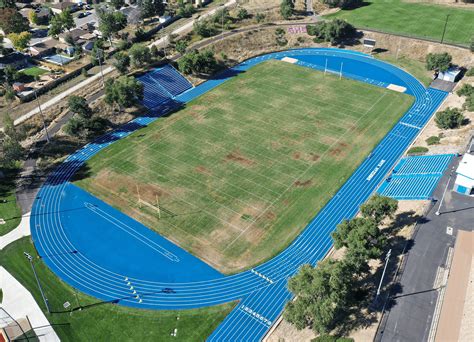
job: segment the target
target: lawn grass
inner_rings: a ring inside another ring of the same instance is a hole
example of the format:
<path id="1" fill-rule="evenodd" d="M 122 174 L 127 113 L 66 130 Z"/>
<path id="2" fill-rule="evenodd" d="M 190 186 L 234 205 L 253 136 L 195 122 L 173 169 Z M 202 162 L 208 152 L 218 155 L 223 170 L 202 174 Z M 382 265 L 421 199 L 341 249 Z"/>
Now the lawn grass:
<path id="1" fill-rule="evenodd" d="M 0 217 L 7 223 L 3 224 L 0 224 L 0 237 L 6 234 L 18 226 L 21 220 L 21 210 L 16 201 L 15 190 L 15 185 L 12 180 L 13 175 L 9 172 L 4 173 L 5 178 L 0 178 Z"/>
<path id="2" fill-rule="evenodd" d="M 115 143 L 88 161 L 88 178 L 78 180 L 77 184 L 168 238 L 223 272 L 234 273 L 255 265 L 275 255 L 287 246 L 332 196 L 412 103 L 413 97 L 401 93 L 338 77 L 280 61 L 268 61 L 252 68 L 188 104 L 185 108 L 167 117 L 161 118 L 145 128 Z M 149 205 L 138 205 L 138 193 Z M 159 200 L 161 219 L 153 208 Z"/>
<path id="3" fill-rule="evenodd" d="M 474 10 L 457 8 L 439 5 L 420 3 L 411 3 L 398 0 L 366 0 L 364 5 L 358 8 L 350 10 L 343 10 L 325 17 L 330 18 L 340 18 L 345 19 L 357 27 L 362 28 L 376 29 L 389 33 L 397 33 L 417 37 L 433 39 L 437 41 L 441 40 L 447 15 L 449 15 L 444 41 L 464 45 L 468 45 L 474 33 Z"/>
<path id="4" fill-rule="evenodd" d="M 208 308 L 177 311 L 159 311 L 132 309 L 112 304 L 87 306 L 98 302 L 98 300 L 78 292 L 77 299 L 73 288 L 63 282 L 52 273 L 37 255 L 30 238 L 26 237 L 11 244 L 0 252 L 0 258 L 2 265 L 9 272 L 32 293 L 39 306 L 46 311 L 28 260 L 23 255 L 24 251 L 30 253 L 34 258 L 35 268 L 51 308 L 51 312 L 57 312 L 50 315 L 45 313 L 62 342 L 63 341 L 204 341 L 232 309 L 236 303 L 230 303 Z M 79 304 L 85 308 L 81 311 L 65 312 L 62 304 L 68 300 L 75 309 Z M 169 335 L 176 327 L 178 329 L 176 338 Z"/>
<path id="5" fill-rule="evenodd" d="M 31 67 L 20 71 L 24 74 L 28 76 L 33 76 L 31 77 L 39 76 L 48 72 L 48 70 L 37 67 Z"/>
<path id="6" fill-rule="evenodd" d="M 375 57 L 382 60 L 390 63 L 399 67 L 403 69 L 412 75 L 416 78 L 427 87 L 433 81 L 432 76 L 433 72 L 426 70 L 426 63 L 403 56 L 397 58 L 390 54 L 382 53 L 380 54 L 376 54 Z"/>

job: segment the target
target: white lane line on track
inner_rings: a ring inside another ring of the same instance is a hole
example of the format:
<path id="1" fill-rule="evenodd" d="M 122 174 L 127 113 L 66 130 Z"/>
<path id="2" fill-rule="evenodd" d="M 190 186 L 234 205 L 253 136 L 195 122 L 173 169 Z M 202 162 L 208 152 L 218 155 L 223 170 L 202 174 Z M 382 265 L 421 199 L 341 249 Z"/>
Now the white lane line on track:
<path id="1" fill-rule="evenodd" d="M 140 233 L 135 230 L 131 227 L 120 221 L 116 218 L 107 213 L 96 206 L 88 202 L 84 202 L 84 206 L 99 216 L 108 221 L 114 225 L 127 233 L 150 248 L 154 250 L 173 262 L 179 262 L 180 260 L 177 256 L 170 252 L 166 249 L 152 240 Z"/>

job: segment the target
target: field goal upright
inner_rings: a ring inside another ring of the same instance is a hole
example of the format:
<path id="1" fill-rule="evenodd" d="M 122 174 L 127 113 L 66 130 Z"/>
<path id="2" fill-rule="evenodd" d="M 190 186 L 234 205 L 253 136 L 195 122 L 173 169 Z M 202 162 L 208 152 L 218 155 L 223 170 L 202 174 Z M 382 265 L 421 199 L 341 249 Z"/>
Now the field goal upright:
<path id="1" fill-rule="evenodd" d="M 158 214 L 158 218 L 161 219 L 161 211 L 159 202 L 159 198 L 158 194 L 155 194 L 155 203 L 157 204 L 153 204 L 149 202 L 142 199 L 140 195 L 140 192 L 138 184 L 136 186 L 137 192 L 138 202 L 138 207 L 141 208 L 142 208 L 142 204 L 143 205 L 153 210 Z"/>

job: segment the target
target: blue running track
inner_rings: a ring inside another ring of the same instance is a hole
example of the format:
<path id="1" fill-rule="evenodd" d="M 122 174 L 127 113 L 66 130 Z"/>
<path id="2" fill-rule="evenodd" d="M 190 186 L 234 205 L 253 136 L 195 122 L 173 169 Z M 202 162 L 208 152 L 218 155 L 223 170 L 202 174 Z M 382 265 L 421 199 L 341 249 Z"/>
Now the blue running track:
<path id="1" fill-rule="evenodd" d="M 452 154 L 446 154 L 442 155 L 422 156 L 402 158 L 392 172 L 391 176 L 387 178 L 378 190 L 379 194 L 401 200 L 422 200 L 429 199 L 431 195 L 449 164 L 454 155 Z"/>
<path id="2" fill-rule="evenodd" d="M 376 189 L 444 99 L 447 93 L 432 88 L 427 89 L 412 76 L 396 67 L 363 54 L 347 50 L 321 48 L 292 50 L 256 57 L 242 63 L 213 79 L 174 97 L 169 96 L 157 107 L 153 115 L 138 118 L 85 146 L 67 158 L 49 177 L 39 192 L 32 209 L 31 221 L 32 237 L 38 252 L 50 269 L 66 282 L 84 292 L 105 301 L 114 301 L 122 305 L 150 309 L 180 309 L 209 306 L 239 299 L 238 305 L 209 338 L 210 341 L 255 341 L 261 339 L 278 316 L 291 296 L 286 287 L 287 279 L 296 273 L 299 267 L 306 263 L 315 264 L 324 257 L 332 246 L 331 233 L 338 223 L 355 215 L 359 207 Z M 330 72 L 338 72 L 343 62 L 343 76 L 383 87 L 393 83 L 403 87 L 416 98 L 414 104 L 300 235 L 279 255 L 253 269 L 229 276 L 224 276 L 157 234 L 150 232 L 148 228 L 120 213 L 108 205 L 71 184 L 70 180 L 84 162 L 114 142 L 149 124 L 178 105 L 188 102 L 256 64 L 271 59 L 290 57 L 299 60 L 298 64 L 322 71 L 327 61 Z"/>

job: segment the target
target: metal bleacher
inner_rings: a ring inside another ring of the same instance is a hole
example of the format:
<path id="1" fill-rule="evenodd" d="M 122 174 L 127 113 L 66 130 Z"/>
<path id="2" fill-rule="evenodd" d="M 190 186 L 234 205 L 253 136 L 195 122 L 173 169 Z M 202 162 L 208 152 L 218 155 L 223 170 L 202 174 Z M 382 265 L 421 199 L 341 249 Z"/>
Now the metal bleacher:
<path id="1" fill-rule="evenodd" d="M 164 66 L 153 70 L 137 78 L 144 86 L 144 94 L 143 105 L 149 109 L 152 110 L 156 108 L 160 105 L 172 99 L 187 90 L 192 88 L 192 84 L 175 69 L 168 64 Z"/>
<path id="2" fill-rule="evenodd" d="M 445 154 L 443 155 L 421 156 L 408 157 L 401 159 L 392 172 L 392 173 L 382 184 L 378 190 L 379 194 L 401 200 L 418 200 L 429 199 L 439 181 L 454 155 L 452 154 Z"/>

